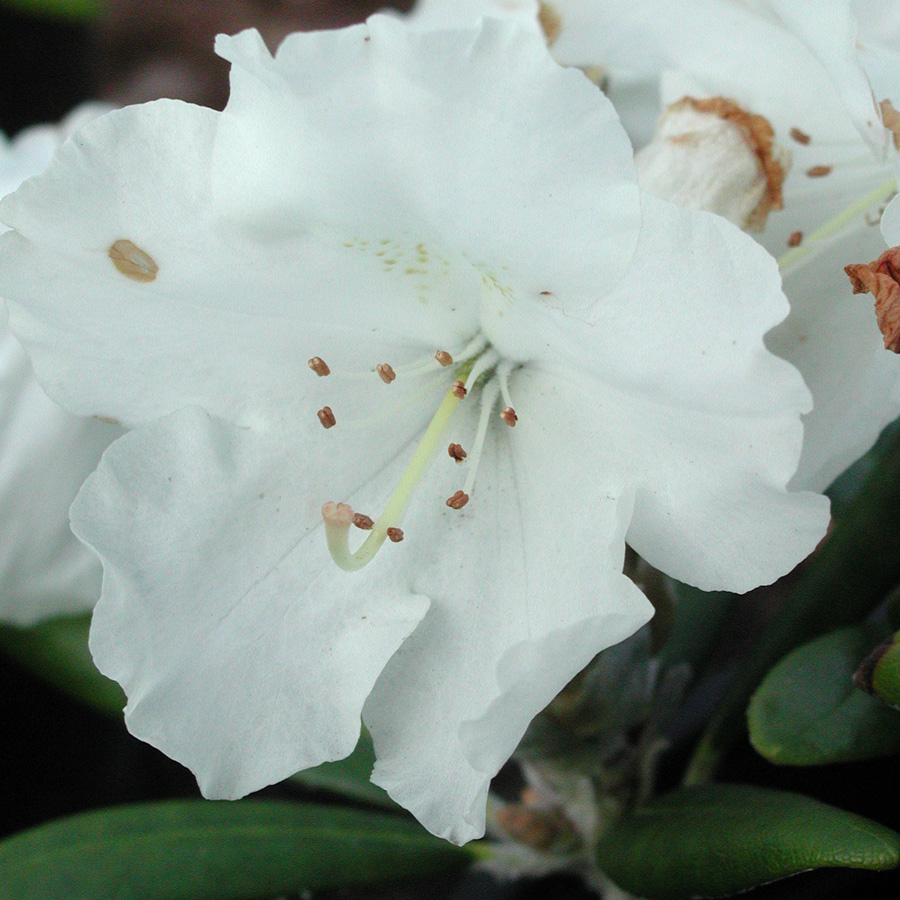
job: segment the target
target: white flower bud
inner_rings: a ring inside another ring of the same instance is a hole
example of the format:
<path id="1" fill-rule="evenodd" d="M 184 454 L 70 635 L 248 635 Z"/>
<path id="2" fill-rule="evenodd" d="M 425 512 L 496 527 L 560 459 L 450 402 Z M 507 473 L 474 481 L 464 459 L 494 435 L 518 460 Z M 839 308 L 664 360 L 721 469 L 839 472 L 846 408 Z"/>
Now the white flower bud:
<path id="1" fill-rule="evenodd" d="M 653 140 L 636 155 L 640 186 L 649 192 L 683 206 L 710 211 L 723 216 L 746 230 L 763 230 L 769 210 L 782 208 L 782 185 L 790 163 L 790 153 L 773 142 L 773 130 L 765 118 L 745 111 L 734 102 L 720 97 L 702 100 L 686 97 L 669 107 L 660 122 Z"/>

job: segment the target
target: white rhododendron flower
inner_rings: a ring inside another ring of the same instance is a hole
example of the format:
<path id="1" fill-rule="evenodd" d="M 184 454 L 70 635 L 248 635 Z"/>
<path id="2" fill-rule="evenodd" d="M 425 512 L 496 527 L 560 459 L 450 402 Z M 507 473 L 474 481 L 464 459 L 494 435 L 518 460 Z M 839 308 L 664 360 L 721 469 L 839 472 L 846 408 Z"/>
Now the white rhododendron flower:
<path id="1" fill-rule="evenodd" d="M 254 30 L 219 40 L 218 52 L 232 63 L 232 94 L 224 114 L 167 100 L 114 113 L 82 130 L 45 174 L 2 203 L 0 214 L 17 231 L 0 241 L 0 275 L 9 287 L 12 320 L 48 390 L 76 412 L 113 417 L 134 428 L 112 446 L 72 507 L 73 528 L 104 559 L 104 591 L 94 617 L 91 646 L 100 669 L 126 687 L 130 731 L 192 768 L 208 797 L 236 797 L 353 750 L 364 719 L 379 757 L 372 778 L 435 833 L 460 843 L 483 834 L 488 782 L 512 753 L 529 722 L 596 653 L 628 636 L 651 616 L 651 605 L 622 573 L 625 540 L 658 568 L 701 587 L 743 591 L 781 576 L 813 549 L 829 521 L 825 498 L 785 490 L 798 461 L 809 395 L 797 371 L 765 350 L 762 336 L 788 312 L 775 264 L 753 241 L 722 219 L 639 194 L 629 143 L 610 104 L 581 73 L 556 66 L 536 32 L 494 18 L 473 29 L 415 33 L 393 17 L 375 16 L 364 26 L 288 37 L 273 59 Z"/>
<path id="2" fill-rule="evenodd" d="M 23 349 L 3 324 L 0 328 L 0 543 L 0 620 L 26 625 L 55 614 L 90 611 L 100 594 L 101 570 L 97 557 L 70 533 L 68 509 L 84 479 L 97 466 L 101 453 L 120 430 L 104 424 L 72 416 L 50 400 L 38 385 Z M 27 178 L 44 171 L 55 149 L 75 129 L 108 109 L 95 104 L 80 107 L 58 125 L 37 126 L 24 131 L 11 140 L 0 134 L 0 197 L 12 192 Z M 0 298 L 3 294 L 3 281 L 0 277 Z"/>
<path id="3" fill-rule="evenodd" d="M 770 348 L 799 368 L 814 396 L 814 410 L 807 418 L 804 451 L 794 485 L 822 489 L 873 444 L 882 427 L 900 413 L 900 361 L 885 352 L 869 301 L 852 295 L 842 271 L 844 264 L 874 259 L 883 249 L 877 227 L 880 206 L 894 191 L 897 163 L 892 132 L 882 124 L 881 100 L 899 101 L 888 89 L 900 90 L 896 17 L 886 0 L 664 0 L 554 0 L 560 30 L 553 53 L 575 64 L 625 66 L 642 75 L 661 74 L 662 109 L 690 100 L 726 100 L 769 123 L 775 136 L 769 156 L 760 155 L 759 181 L 747 189 L 747 202 L 766 179 L 765 161 L 791 154 L 792 164 L 784 184 L 767 185 L 768 219 L 751 216 L 749 225 L 766 225 L 759 239 L 781 261 L 792 315 L 767 339 Z M 732 169 L 720 165 L 728 151 L 724 134 L 717 143 L 699 143 L 692 178 L 705 186 L 695 192 L 693 205 L 737 217 L 745 203 L 723 204 L 725 189 L 736 184 L 747 159 L 732 152 Z M 684 189 L 676 190 L 657 145 L 640 160 L 641 184 L 649 191 L 684 202 Z M 672 166 L 683 169 L 687 140 L 704 129 L 683 127 L 667 150 Z M 722 181 L 710 188 L 700 176 L 718 165 Z M 751 135 L 750 151 L 759 149 Z M 671 120 L 662 129 L 672 132 Z"/>

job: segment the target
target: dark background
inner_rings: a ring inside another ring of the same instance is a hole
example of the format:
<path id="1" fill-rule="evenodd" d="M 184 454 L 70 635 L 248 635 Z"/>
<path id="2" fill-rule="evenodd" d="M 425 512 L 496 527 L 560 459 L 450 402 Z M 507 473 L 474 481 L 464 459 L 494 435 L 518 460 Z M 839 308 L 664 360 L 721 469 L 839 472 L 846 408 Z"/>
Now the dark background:
<path id="1" fill-rule="evenodd" d="M 128 735 L 121 723 L 77 703 L 0 656 L 0 721 L 3 727 L 0 802 L 0 838 L 57 817 L 99 807 L 166 798 L 199 796 L 192 776 L 184 768 Z M 0 11 L 0 128 L 9 135 L 30 124 L 58 120 L 81 100 L 102 95 L 146 100 L 158 84 L 169 84 L 152 61 L 154 45 L 166 65 L 190 51 L 191 43 L 168 40 L 158 19 L 148 33 L 139 22 L 118 21 L 113 29 L 99 30 Z M 835 766 L 824 769 L 780 769 L 765 762 L 745 742 L 732 753 L 721 779 L 753 783 L 802 792 L 900 829 L 898 758 L 872 763 Z M 518 884 L 500 884 L 483 875 L 469 875 L 460 880 L 397 888 L 371 888 L 339 892 L 339 897 L 403 898 L 537 900 L 583 900 L 592 896 L 573 879 L 556 877 Z M 900 897 L 900 875 L 828 870 L 804 875 L 743 895 L 756 900 Z M 348 17 L 362 18 L 375 4 L 298 3 L 295 12 L 314 24 L 345 24 Z M 224 97 L 224 70 L 210 57 L 197 64 L 203 74 L 185 84 L 211 105 L 220 105 Z M 675 786 L 685 755 L 676 748 L 663 767 L 663 781 Z M 275 796 L 300 796 L 278 788 L 265 793 Z M 137 40 L 149 33 L 152 40 Z M 259 4 L 271 10 L 272 2 Z"/>

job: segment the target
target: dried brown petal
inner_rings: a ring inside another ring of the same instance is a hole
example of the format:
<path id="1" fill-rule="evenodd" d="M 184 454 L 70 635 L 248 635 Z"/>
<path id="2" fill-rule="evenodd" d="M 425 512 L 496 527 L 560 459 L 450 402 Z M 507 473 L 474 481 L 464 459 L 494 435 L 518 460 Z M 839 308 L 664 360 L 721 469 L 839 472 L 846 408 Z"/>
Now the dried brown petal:
<path id="1" fill-rule="evenodd" d="M 853 293 L 871 293 L 875 298 L 875 308 L 878 325 L 883 335 L 885 348 L 896 353 L 900 353 L 900 246 L 886 250 L 877 260 L 867 264 L 854 264 L 845 266 L 845 271 L 851 281 Z"/>

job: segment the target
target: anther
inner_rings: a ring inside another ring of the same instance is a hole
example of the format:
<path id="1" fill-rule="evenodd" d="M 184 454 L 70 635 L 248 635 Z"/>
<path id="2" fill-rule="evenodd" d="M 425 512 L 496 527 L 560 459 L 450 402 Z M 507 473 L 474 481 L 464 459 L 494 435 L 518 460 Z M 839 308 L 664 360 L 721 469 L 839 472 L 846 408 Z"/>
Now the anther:
<path id="1" fill-rule="evenodd" d="M 810 168 L 805 172 L 808 177 L 822 177 L 828 175 L 832 170 L 832 166 L 828 165 L 817 165 Z"/>
<path id="2" fill-rule="evenodd" d="M 326 376 L 330 374 L 330 369 L 323 359 L 317 356 L 314 356 L 308 360 L 308 365 L 313 372 L 320 377 Z"/>
<path id="3" fill-rule="evenodd" d="M 511 427 L 515 427 L 518 417 L 515 411 L 511 406 L 508 406 L 503 408 L 500 414 L 500 417 L 505 424 Z"/>
<path id="4" fill-rule="evenodd" d="M 462 462 L 467 456 L 467 454 L 460 444 L 456 443 L 451 443 L 448 448 L 448 453 L 451 458 L 458 462 Z"/>
<path id="5" fill-rule="evenodd" d="M 355 513 L 352 520 L 354 526 L 362 530 L 371 530 L 374 526 L 374 521 L 370 517 L 360 513 Z"/>
<path id="6" fill-rule="evenodd" d="M 461 400 L 467 396 L 467 390 L 464 384 L 461 380 L 455 380 L 452 385 L 451 390 L 454 396 Z"/>
<path id="7" fill-rule="evenodd" d="M 789 132 L 790 137 L 797 142 L 804 145 L 808 145 L 811 140 L 810 136 L 799 129 L 800 128 L 792 127 Z"/>
<path id="8" fill-rule="evenodd" d="M 792 232 L 787 240 L 787 245 L 790 247 L 796 247 L 800 245 L 802 241 L 803 237 L 803 232 L 798 230 L 793 232 Z"/>
<path id="9" fill-rule="evenodd" d="M 336 424 L 336 419 L 330 407 L 326 406 L 319 410 L 317 414 L 320 422 L 324 428 L 328 429 L 332 427 Z"/>
<path id="10" fill-rule="evenodd" d="M 437 350 L 434 354 L 434 358 L 438 361 L 441 366 L 447 367 L 453 364 L 453 358 L 449 353 L 443 350 Z"/>
<path id="11" fill-rule="evenodd" d="M 376 371 L 381 379 L 385 384 L 389 384 L 395 380 L 396 375 L 392 367 L 388 364 L 378 364 L 376 367 Z"/>
<path id="12" fill-rule="evenodd" d="M 453 509 L 460 509 L 468 503 L 470 496 L 461 490 L 457 490 L 451 497 L 446 500 L 446 505 Z"/>
<path id="13" fill-rule="evenodd" d="M 401 542 L 404 538 L 404 534 L 402 530 L 398 528 L 394 527 L 389 527 L 386 531 L 387 536 L 392 542 L 397 543 Z"/>

